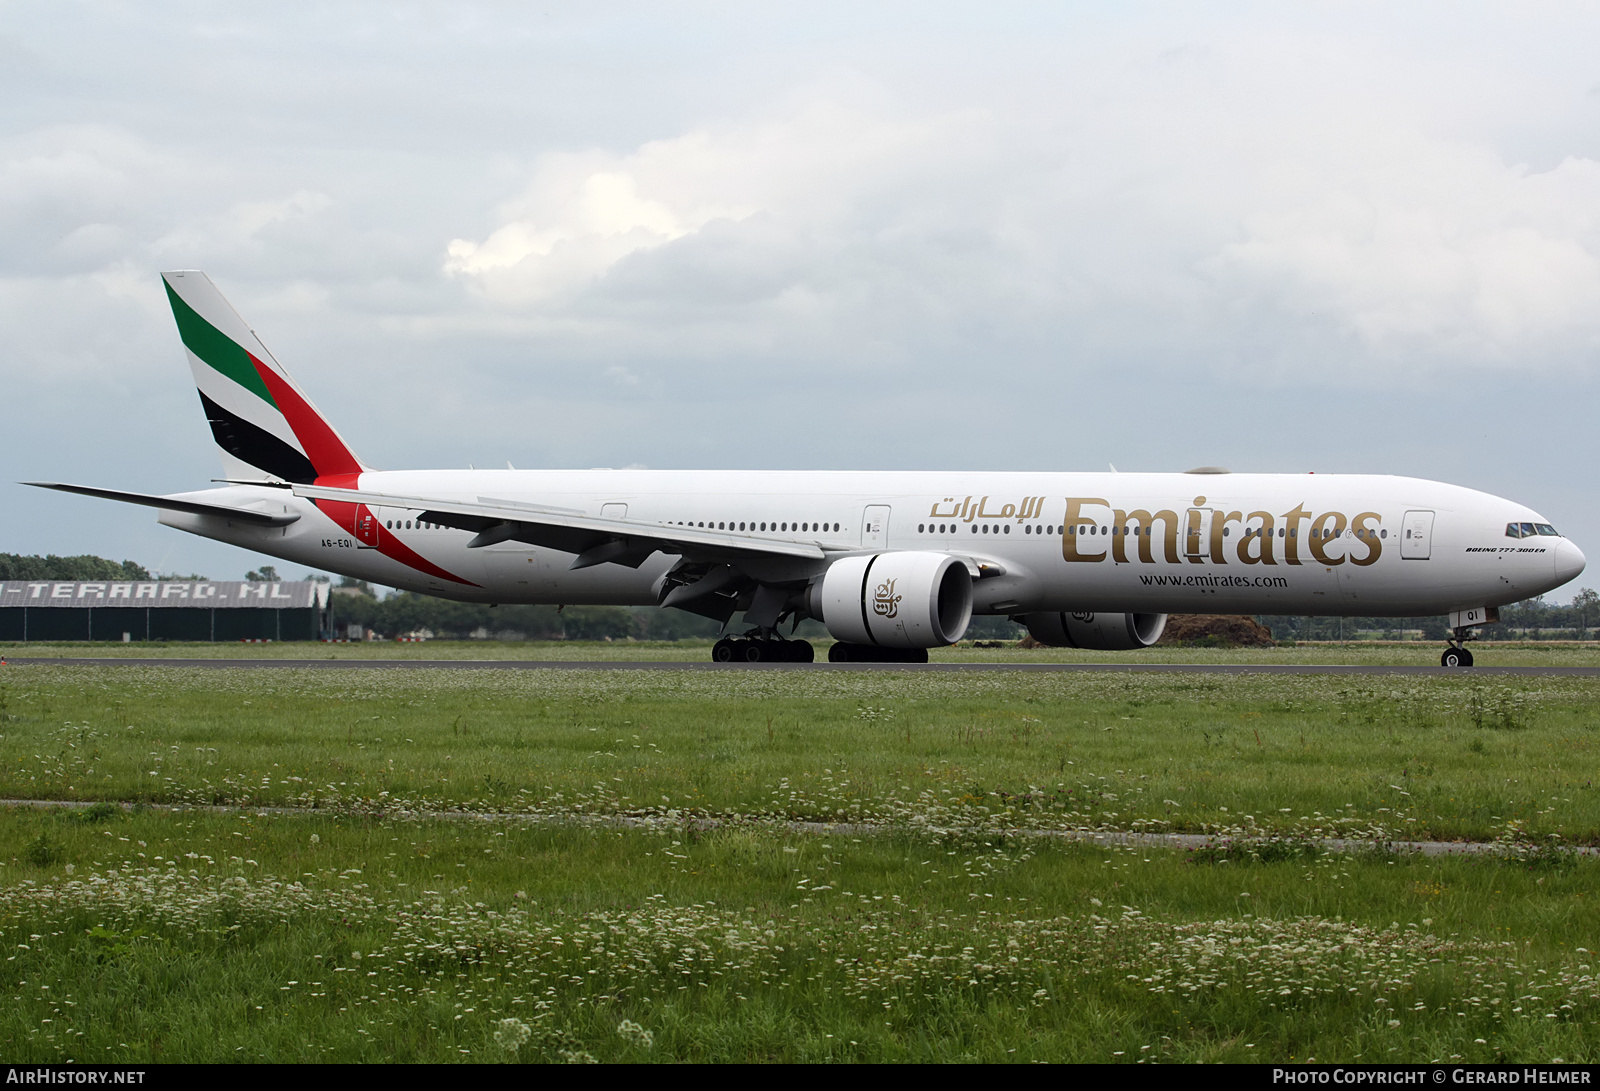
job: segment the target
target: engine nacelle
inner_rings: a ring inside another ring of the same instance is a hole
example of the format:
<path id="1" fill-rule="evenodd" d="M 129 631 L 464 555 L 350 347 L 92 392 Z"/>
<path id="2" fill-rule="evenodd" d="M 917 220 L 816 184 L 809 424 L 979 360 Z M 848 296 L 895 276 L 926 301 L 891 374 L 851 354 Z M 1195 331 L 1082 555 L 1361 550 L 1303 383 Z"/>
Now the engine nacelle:
<path id="1" fill-rule="evenodd" d="M 929 648 L 953 644 L 963 636 L 971 619 L 973 602 L 972 581 L 964 564 L 945 553 L 907 551 L 845 557 L 833 563 L 808 592 L 808 609 L 838 641 L 889 648 Z"/>
<path id="2" fill-rule="evenodd" d="M 1110 613 L 1050 613 L 1029 613 L 1021 619 L 1034 639 L 1046 645 L 1093 650 L 1136 650 L 1154 645 L 1163 633 L 1167 619 L 1167 614 Z"/>

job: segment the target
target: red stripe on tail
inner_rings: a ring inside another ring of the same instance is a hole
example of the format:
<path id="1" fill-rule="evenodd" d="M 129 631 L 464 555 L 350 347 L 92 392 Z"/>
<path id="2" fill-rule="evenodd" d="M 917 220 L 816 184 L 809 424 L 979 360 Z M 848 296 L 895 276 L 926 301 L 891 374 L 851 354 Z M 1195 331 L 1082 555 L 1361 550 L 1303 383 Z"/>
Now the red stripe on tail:
<path id="1" fill-rule="evenodd" d="M 288 382 L 252 354 L 251 361 L 301 445 L 320 479 L 329 475 L 359 474 L 363 467 L 330 426 Z"/>

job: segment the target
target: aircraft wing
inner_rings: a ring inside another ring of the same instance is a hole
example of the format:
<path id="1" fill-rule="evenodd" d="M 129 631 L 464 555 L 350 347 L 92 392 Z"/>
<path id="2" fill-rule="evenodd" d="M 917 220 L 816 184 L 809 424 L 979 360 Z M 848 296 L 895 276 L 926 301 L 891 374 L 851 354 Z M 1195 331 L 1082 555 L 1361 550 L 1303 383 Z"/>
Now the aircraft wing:
<path id="1" fill-rule="evenodd" d="M 294 522 L 301 517 L 293 512 L 268 512 L 177 497 L 162 496 L 51 482 L 22 482 L 22 484 L 191 514 L 215 516 L 266 527 L 282 527 Z"/>
<path id="2" fill-rule="evenodd" d="M 477 533 L 469 549 L 514 540 L 576 554 L 573 570 L 611 561 L 635 568 L 656 551 L 699 559 L 735 561 L 740 558 L 781 558 L 821 561 L 828 553 L 819 542 L 767 538 L 744 533 L 597 517 L 500 498 L 480 497 L 474 502 L 298 484 L 291 486 L 294 494 L 308 499 L 353 503 L 418 511 L 422 520 Z"/>

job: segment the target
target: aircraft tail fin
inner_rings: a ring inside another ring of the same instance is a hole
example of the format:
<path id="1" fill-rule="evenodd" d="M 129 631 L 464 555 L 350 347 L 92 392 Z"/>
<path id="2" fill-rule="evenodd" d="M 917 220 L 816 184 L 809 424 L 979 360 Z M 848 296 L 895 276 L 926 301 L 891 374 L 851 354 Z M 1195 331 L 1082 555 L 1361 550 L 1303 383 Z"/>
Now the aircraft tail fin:
<path id="1" fill-rule="evenodd" d="M 368 469 L 286 373 L 203 271 L 176 271 L 161 274 L 208 421 L 223 457 L 226 478 L 270 478 L 303 484 L 343 477 L 350 478 Z"/>

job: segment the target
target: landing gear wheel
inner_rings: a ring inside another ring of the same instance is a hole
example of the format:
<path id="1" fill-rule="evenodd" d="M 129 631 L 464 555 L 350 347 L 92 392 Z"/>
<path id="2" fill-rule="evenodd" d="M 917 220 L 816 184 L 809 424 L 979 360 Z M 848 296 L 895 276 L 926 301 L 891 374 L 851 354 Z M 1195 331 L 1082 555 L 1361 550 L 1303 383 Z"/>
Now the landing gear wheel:
<path id="1" fill-rule="evenodd" d="M 759 639 L 728 637 L 717 641 L 712 648 L 712 661 L 719 663 L 781 663 L 785 662 L 810 663 L 815 661 L 815 650 L 809 642 L 803 640 Z"/>
<path id="2" fill-rule="evenodd" d="M 1473 666 L 1473 655 L 1464 648 L 1449 648 L 1441 655 L 1441 665 L 1448 668 L 1469 667 Z"/>

